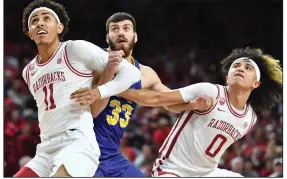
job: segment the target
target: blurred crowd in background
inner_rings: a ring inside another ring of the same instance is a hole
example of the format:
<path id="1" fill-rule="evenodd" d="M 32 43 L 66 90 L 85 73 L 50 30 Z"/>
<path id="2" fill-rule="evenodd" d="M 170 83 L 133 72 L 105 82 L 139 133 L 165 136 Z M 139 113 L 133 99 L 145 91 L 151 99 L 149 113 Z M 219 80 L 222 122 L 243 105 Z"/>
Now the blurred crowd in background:
<path id="1" fill-rule="evenodd" d="M 93 1 L 89 0 L 71 1 L 58 0 L 65 5 L 71 19 L 70 30 L 65 39 L 78 39 L 87 40 L 101 47 L 107 47 L 105 40 L 105 20 L 115 12 L 123 11 L 131 13 L 137 21 L 137 29 L 139 40 L 135 47 L 133 56 L 141 63 L 152 67 L 158 74 L 164 84 L 173 89 L 199 82 L 210 82 L 224 85 L 224 79 L 219 62 L 230 53 L 232 49 L 237 48 L 253 47 L 261 48 L 267 53 L 272 55 L 283 63 L 283 2 L 278 0 L 231 1 L 215 0 L 176 0 L 154 1 L 150 0 L 138 1 Z M 37 115 L 37 106 L 22 77 L 22 69 L 33 59 L 37 52 L 34 44 L 21 31 L 22 10 L 31 0 L 4 0 L 4 177 L 11 177 L 35 155 L 36 145 L 40 142 Z M 237 172 L 247 177 L 283 176 L 282 160 L 283 154 L 283 108 L 281 102 L 272 109 L 259 116 L 256 125 L 250 133 L 232 145 L 224 154 L 220 163 L 219 167 Z M 158 155 L 158 151 L 179 115 L 167 111 L 162 108 L 153 108 L 138 106 L 136 113 L 129 125 L 122 141 L 120 150 L 128 159 L 144 172 L 145 176 L 150 176 L 152 165 Z"/>

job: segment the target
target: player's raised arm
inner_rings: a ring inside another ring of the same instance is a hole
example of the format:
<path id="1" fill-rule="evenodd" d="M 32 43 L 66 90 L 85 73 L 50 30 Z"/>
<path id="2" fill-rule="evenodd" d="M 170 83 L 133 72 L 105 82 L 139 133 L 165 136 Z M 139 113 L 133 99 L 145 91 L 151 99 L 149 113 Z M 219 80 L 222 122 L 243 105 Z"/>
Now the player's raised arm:
<path id="1" fill-rule="evenodd" d="M 77 66 L 79 71 L 90 72 L 95 71 L 102 72 L 105 68 L 107 64 L 109 58 L 119 58 L 121 61 L 121 56 L 120 52 L 114 53 L 109 55 L 109 54 L 97 46 L 91 43 L 84 41 L 78 40 L 71 43 L 67 45 L 67 53 L 69 57 L 69 53 L 73 53 L 74 50 L 80 52 L 80 53 L 70 55 L 72 59 L 70 61 L 72 65 Z M 117 70 L 117 74 L 114 79 L 94 89 L 93 90 L 94 94 L 96 95 L 97 99 L 101 99 L 115 95 L 119 94 L 129 88 L 131 85 L 140 80 L 141 76 L 140 71 L 135 67 L 131 64 L 126 61 L 127 60 L 122 60 L 119 65 Z M 81 59 L 85 59 L 82 61 L 77 61 L 77 56 L 81 55 Z"/>
<path id="2" fill-rule="evenodd" d="M 104 84 L 112 80 L 113 79 L 118 67 L 119 63 L 116 59 L 109 59 L 108 63 L 103 73 L 99 74 L 100 73 L 95 73 L 93 81 L 93 88 Z M 105 98 L 103 99 L 97 100 L 92 104 L 91 105 L 91 110 L 93 117 L 96 117 L 104 110 L 108 103 L 109 99 L 110 98 Z"/>

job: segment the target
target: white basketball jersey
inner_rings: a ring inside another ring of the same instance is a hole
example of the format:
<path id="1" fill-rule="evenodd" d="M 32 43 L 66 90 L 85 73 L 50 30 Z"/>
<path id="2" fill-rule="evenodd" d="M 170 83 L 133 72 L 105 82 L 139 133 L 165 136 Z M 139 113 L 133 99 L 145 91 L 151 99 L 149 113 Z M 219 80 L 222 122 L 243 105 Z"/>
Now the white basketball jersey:
<path id="1" fill-rule="evenodd" d="M 37 103 L 38 111 L 39 126 L 41 131 L 41 137 L 45 136 L 45 137 L 53 135 L 72 128 L 80 129 L 87 134 L 94 136 L 93 127 L 93 119 L 90 110 L 90 105 L 82 106 L 70 99 L 70 94 L 80 88 L 91 87 L 92 83 L 93 74 L 84 74 L 76 70 L 77 66 L 72 66 L 69 61 L 69 55 L 66 51 L 66 46 L 67 42 L 62 42 L 58 48 L 49 60 L 42 64 L 38 64 L 38 55 L 24 68 L 23 75 L 33 96 Z"/>
<path id="2" fill-rule="evenodd" d="M 217 103 L 209 110 L 204 112 L 192 111 L 186 111 L 181 114 L 165 141 L 160 149 L 161 158 L 157 159 L 155 162 L 153 170 L 159 172 L 163 168 L 173 169 L 182 171 L 186 173 L 190 176 L 199 176 L 217 167 L 222 155 L 229 146 L 236 141 L 246 135 L 255 123 L 257 118 L 255 113 L 250 105 L 246 105 L 245 109 L 240 112 L 235 110 L 231 105 L 228 99 L 227 90 L 224 86 L 216 85 L 218 89 Z"/>

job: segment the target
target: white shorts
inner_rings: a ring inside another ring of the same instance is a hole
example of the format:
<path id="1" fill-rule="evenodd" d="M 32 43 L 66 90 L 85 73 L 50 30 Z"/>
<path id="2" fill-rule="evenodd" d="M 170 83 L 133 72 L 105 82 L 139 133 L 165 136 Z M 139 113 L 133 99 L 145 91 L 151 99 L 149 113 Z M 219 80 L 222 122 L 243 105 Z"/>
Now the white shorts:
<path id="1" fill-rule="evenodd" d="M 211 171 L 202 175 L 201 177 L 244 177 L 238 173 L 233 172 L 225 169 L 216 168 Z"/>
<path id="2" fill-rule="evenodd" d="M 217 168 L 209 168 L 211 169 L 205 168 L 203 170 L 198 167 L 194 166 L 195 167 L 189 166 L 188 167 L 190 168 L 183 168 L 171 162 L 169 162 L 169 160 L 164 157 L 161 158 L 156 160 L 154 163 L 152 171 L 152 177 L 244 177 L 239 174 L 234 172 L 223 169 Z"/>
<path id="3" fill-rule="evenodd" d="M 177 170 L 165 169 L 157 170 L 152 173 L 152 177 L 243 177 L 243 176 L 237 173 L 230 171 L 229 171 L 225 169 L 216 168 L 211 171 L 207 173 L 205 173 L 200 176 L 191 175 L 193 174 L 191 173 L 184 172 Z"/>
<path id="4" fill-rule="evenodd" d="M 57 135 L 52 138 L 44 140 L 39 144 L 37 145 L 37 149 L 35 157 L 29 162 L 24 166 L 32 169 L 39 177 L 49 177 L 54 175 L 62 164 L 65 167 L 69 175 L 73 177 L 93 177 L 98 167 L 99 163 L 100 152 L 99 148 L 97 144 L 91 144 L 82 131 L 78 130 L 70 131 L 72 130 L 68 130 Z"/>

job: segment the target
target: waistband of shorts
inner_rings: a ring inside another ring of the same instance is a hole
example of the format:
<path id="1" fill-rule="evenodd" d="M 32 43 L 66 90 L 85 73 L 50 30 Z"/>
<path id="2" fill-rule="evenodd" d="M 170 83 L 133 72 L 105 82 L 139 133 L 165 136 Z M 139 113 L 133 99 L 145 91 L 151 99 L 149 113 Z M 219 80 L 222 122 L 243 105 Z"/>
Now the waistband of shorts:
<path id="1" fill-rule="evenodd" d="M 58 133 L 53 133 L 49 135 L 40 135 L 41 142 L 42 141 L 49 140 L 50 139 L 61 136 L 68 133 L 70 131 L 72 132 L 79 129 L 71 128 L 73 129 L 68 129 L 60 132 Z"/>

